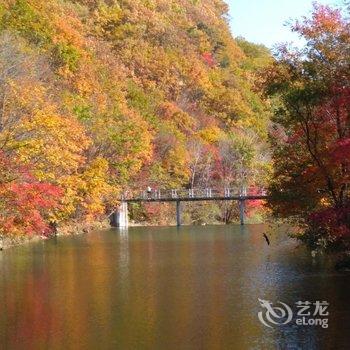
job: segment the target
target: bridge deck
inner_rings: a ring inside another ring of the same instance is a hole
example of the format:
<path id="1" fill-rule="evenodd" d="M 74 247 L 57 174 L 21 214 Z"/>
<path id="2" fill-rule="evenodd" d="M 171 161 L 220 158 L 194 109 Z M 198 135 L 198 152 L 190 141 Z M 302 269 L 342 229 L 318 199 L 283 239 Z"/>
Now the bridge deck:
<path id="1" fill-rule="evenodd" d="M 124 202 L 130 203 L 137 202 L 175 202 L 182 201 L 186 202 L 195 201 L 231 201 L 260 200 L 264 200 L 268 199 L 268 195 L 252 195 L 242 196 L 236 195 L 238 196 L 214 196 L 208 197 L 210 196 L 192 197 L 160 197 L 154 198 L 156 197 L 142 198 L 143 197 L 135 198 L 127 198 L 121 200 Z"/>

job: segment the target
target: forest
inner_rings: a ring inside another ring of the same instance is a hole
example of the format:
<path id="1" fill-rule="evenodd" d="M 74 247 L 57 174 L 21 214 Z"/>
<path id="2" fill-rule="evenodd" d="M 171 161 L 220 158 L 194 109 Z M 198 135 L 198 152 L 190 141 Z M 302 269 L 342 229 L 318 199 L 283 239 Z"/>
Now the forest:
<path id="1" fill-rule="evenodd" d="M 271 200 L 266 207 L 254 202 L 246 210 L 253 221 L 269 214 L 303 228 L 298 237 L 313 247 L 349 249 L 350 223 L 349 178 L 350 146 L 350 42 L 348 10 L 315 5 L 313 15 L 291 26 L 307 42 L 302 49 L 280 46 L 274 56 L 265 46 L 250 43 L 243 38 L 234 38 L 230 31 L 227 4 L 220 0 L 1 0 L 0 7 L 0 235 L 50 235 L 55 228 L 75 222 L 93 222 L 105 219 L 116 208 L 122 192 L 143 190 L 148 186 L 158 189 L 185 188 L 246 188 L 251 192 L 268 187 Z M 235 204 L 194 204 L 186 208 L 186 223 L 235 222 L 237 214 Z M 160 224 L 168 224 L 174 207 L 168 204 L 133 206 L 131 213 L 133 221 Z"/>
<path id="2" fill-rule="evenodd" d="M 0 6 L 0 61 L 1 81 L 0 102 L 1 230 L 3 234 L 50 232 L 50 223 L 64 224 L 73 220 L 90 221 L 102 218 L 117 205 L 122 191 L 144 189 L 149 185 L 157 189 L 174 188 L 256 186 L 269 171 L 269 158 L 266 144 L 269 113 L 266 103 L 252 88 L 257 70 L 271 61 L 268 49 L 250 44 L 243 39 L 235 41 L 230 34 L 227 19 L 227 6 L 221 1 L 134 1 L 77 1 L 7 0 Z M 165 212 L 154 220 L 166 217 L 171 206 L 133 208 L 135 219 L 153 217 L 148 211 Z M 200 220 L 206 209 L 192 208 L 192 220 Z M 223 218 L 224 208 L 211 208 L 210 214 Z"/>

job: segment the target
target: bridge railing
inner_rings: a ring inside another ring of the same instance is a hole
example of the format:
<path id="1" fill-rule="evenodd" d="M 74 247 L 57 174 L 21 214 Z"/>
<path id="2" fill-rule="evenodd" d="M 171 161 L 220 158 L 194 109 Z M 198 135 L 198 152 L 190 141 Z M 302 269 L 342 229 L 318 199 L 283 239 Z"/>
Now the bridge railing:
<path id="1" fill-rule="evenodd" d="M 141 191 L 127 191 L 123 193 L 121 200 L 150 200 L 173 199 L 203 198 L 217 198 L 215 197 L 224 198 L 234 197 L 257 196 L 265 196 L 267 192 L 263 189 L 256 191 L 250 191 L 246 189 L 231 188 L 215 189 L 211 188 L 207 188 L 201 189 L 195 188 L 193 189 L 153 189 L 150 191 L 145 190 Z"/>

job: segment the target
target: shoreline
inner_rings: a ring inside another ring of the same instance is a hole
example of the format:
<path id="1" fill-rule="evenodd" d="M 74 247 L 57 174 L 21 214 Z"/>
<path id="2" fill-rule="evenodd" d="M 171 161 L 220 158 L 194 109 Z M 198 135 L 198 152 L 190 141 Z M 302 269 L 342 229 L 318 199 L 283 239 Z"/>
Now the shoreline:
<path id="1" fill-rule="evenodd" d="M 81 223 L 71 222 L 57 228 L 56 234 L 53 234 L 49 236 L 39 235 L 27 236 L 29 235 L 15 236 L 6 236 L 0 235 L 0 252 L 12 248 L 31 243 L 48 240 L 57 237 L 66 237 L 86 234 L 93 231 L 112 229 L 116 227 L 111 227 L 109 220 L 105 220 L 99 221 Z M 336 264 L 334 265 L 334 269 L 339 272 L 350 272 L 350 251 L 346 251 L 344 252 L 334 252 L 329 256 L 333 256 L 336 260 Z M 133 222 L 129 222 L 129 227 L 176 227 L 176 224 L 172 225 L 156 225 L 148 223 Z M 197 226 L 225 226 L 225 224 L 215 223 L 213 224 L 203 224 Z M 252 223 L 252 225 L 256 224 L 260 225 L 264 223 Z M 314 257 L 312 250 L 310 253 Z M 181 225 L 184 226 L 192 226 L 190 225 Z"/>
<path id="2" fill-rule="evenodd" d="M 81 235 L 86 234 L 92 231 L 111 229 L 115 228 L 110 225 L 109 220 L 102 220 L 104 221 L 99 221 L 80 223 L 73 222 L 57 227 L 56 233 L 48 236 L 42 235 L 35 235 L 31 236 L 25 235 L 15 236 L 6 236 L 0 235 L 0 251 L 1 251 L 16 247 L 31 243 L 48 240 L 55 237 L 67 237 L 77 235 Z M 129 227 L 176 227 L 176 223 L 172 224 L 162 225 L 156 225 L 151 223 L 143 222 L 129 222 Z M 212 223 L 208 224 L 193 225 L 196 226 L 207 226 L 211 225 L 216 226 L 225 226 L 225 224 L 217 223 Z M 184 226 L 193 226 L 189 224 L 190 225 L 181 225 Z M 255 224 L 263 224 L 261 223 L 252 223 Z"/>
<path id="3" fill-rule="evenodd" d="M 101 230 L 110 228 L 109 222 L 107 220 L 103 221 L 97 221 L 90 223 L 70 223 L 57 228 L 57 233 L 49 236 L 39 235 L 27 236 L 29 235 L 13 236 L 4 236 L 0 235 L 0 251 L 6 250 L 12 248 L 27 244 L 46 240 L 50 239 L 54 237 L 62 237 L 76 235 L 80 235 L 88 233 L 95 230 Z"/>
<path id="4" fill-rule="evenodd" d="M 12 248 L 27 244 L 46 240 L 50 239 L 54 237 L 66 237 L 76 235 L 80 235 L 88 233 L 92 231 L 98 230 L 102 230 L 114 228 L 110 225 L 109 220 L 102 220 L 104 221 L 99 221 L 80 223 L 73 222 L 57 227 L 57 233 L 49 236 L 39 235 L 27 236 L 29 235 L 13 236 L 6 236 L 0 235 L 0 251 L 6 250 Z M 129 227 L 176 227 L 176 223 L 172 224 L 164 225 L 156 225 L 151 223 L 129 222 Z M 215 225 L 215 226 L 226 225 L 220 223 L 214 223 L 210 224 L 202 224 L 196 226 L 202 226 Z M 192 226 L 190 225 L 181 225 L 184 226 Z"/>

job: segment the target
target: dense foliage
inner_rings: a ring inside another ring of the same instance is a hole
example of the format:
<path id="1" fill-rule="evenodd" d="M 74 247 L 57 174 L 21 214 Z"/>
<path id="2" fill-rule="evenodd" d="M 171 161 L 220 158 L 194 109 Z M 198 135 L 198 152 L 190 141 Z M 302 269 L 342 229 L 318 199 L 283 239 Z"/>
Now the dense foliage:
<path id="1" fill-rule="evenodd" d="M 0 233 L 47 233 L 51 226 L 72 220 L 94 220 L 107 214 L 116 204 L 121 191 L 146 188 L 147 184 L 157 188 L 223 186 L 256 186 L 268 171 L 268 157 L 265 145 L 268 117 L 265 104 L 252 90 L 257 70 L 271 59 L 265 48 L 250 44 L 241 39 L 235 42 L 231 36 L 227 22 L 227 6 L 220 0 L 21 0 L 3 0 L 0 4 L 0 136 L 1 176 Z M 148 214 L 140 207 L 138 216 Z"/>
<path id="2" fill-rule="evenodd" d="M 271 206 L 277 216 L 289 218 L 305 228 L 299 237 L 314 248 L 341 249 L 350 249 L 350 179 L 349 175 L 350 165 L 350 28 L 349 17 L 343 11 L 316 4 L 312 16 L 296 23 L 292 29 L 307 41 L 305 47 L 299 50 L 284 46 L 279 49 L 279 60 L 265 73 L 267 93 L 275 97 L 275 123 L 272 132 L 273 157 L 275 171 L 270 189 L 272 197 Z"/>

